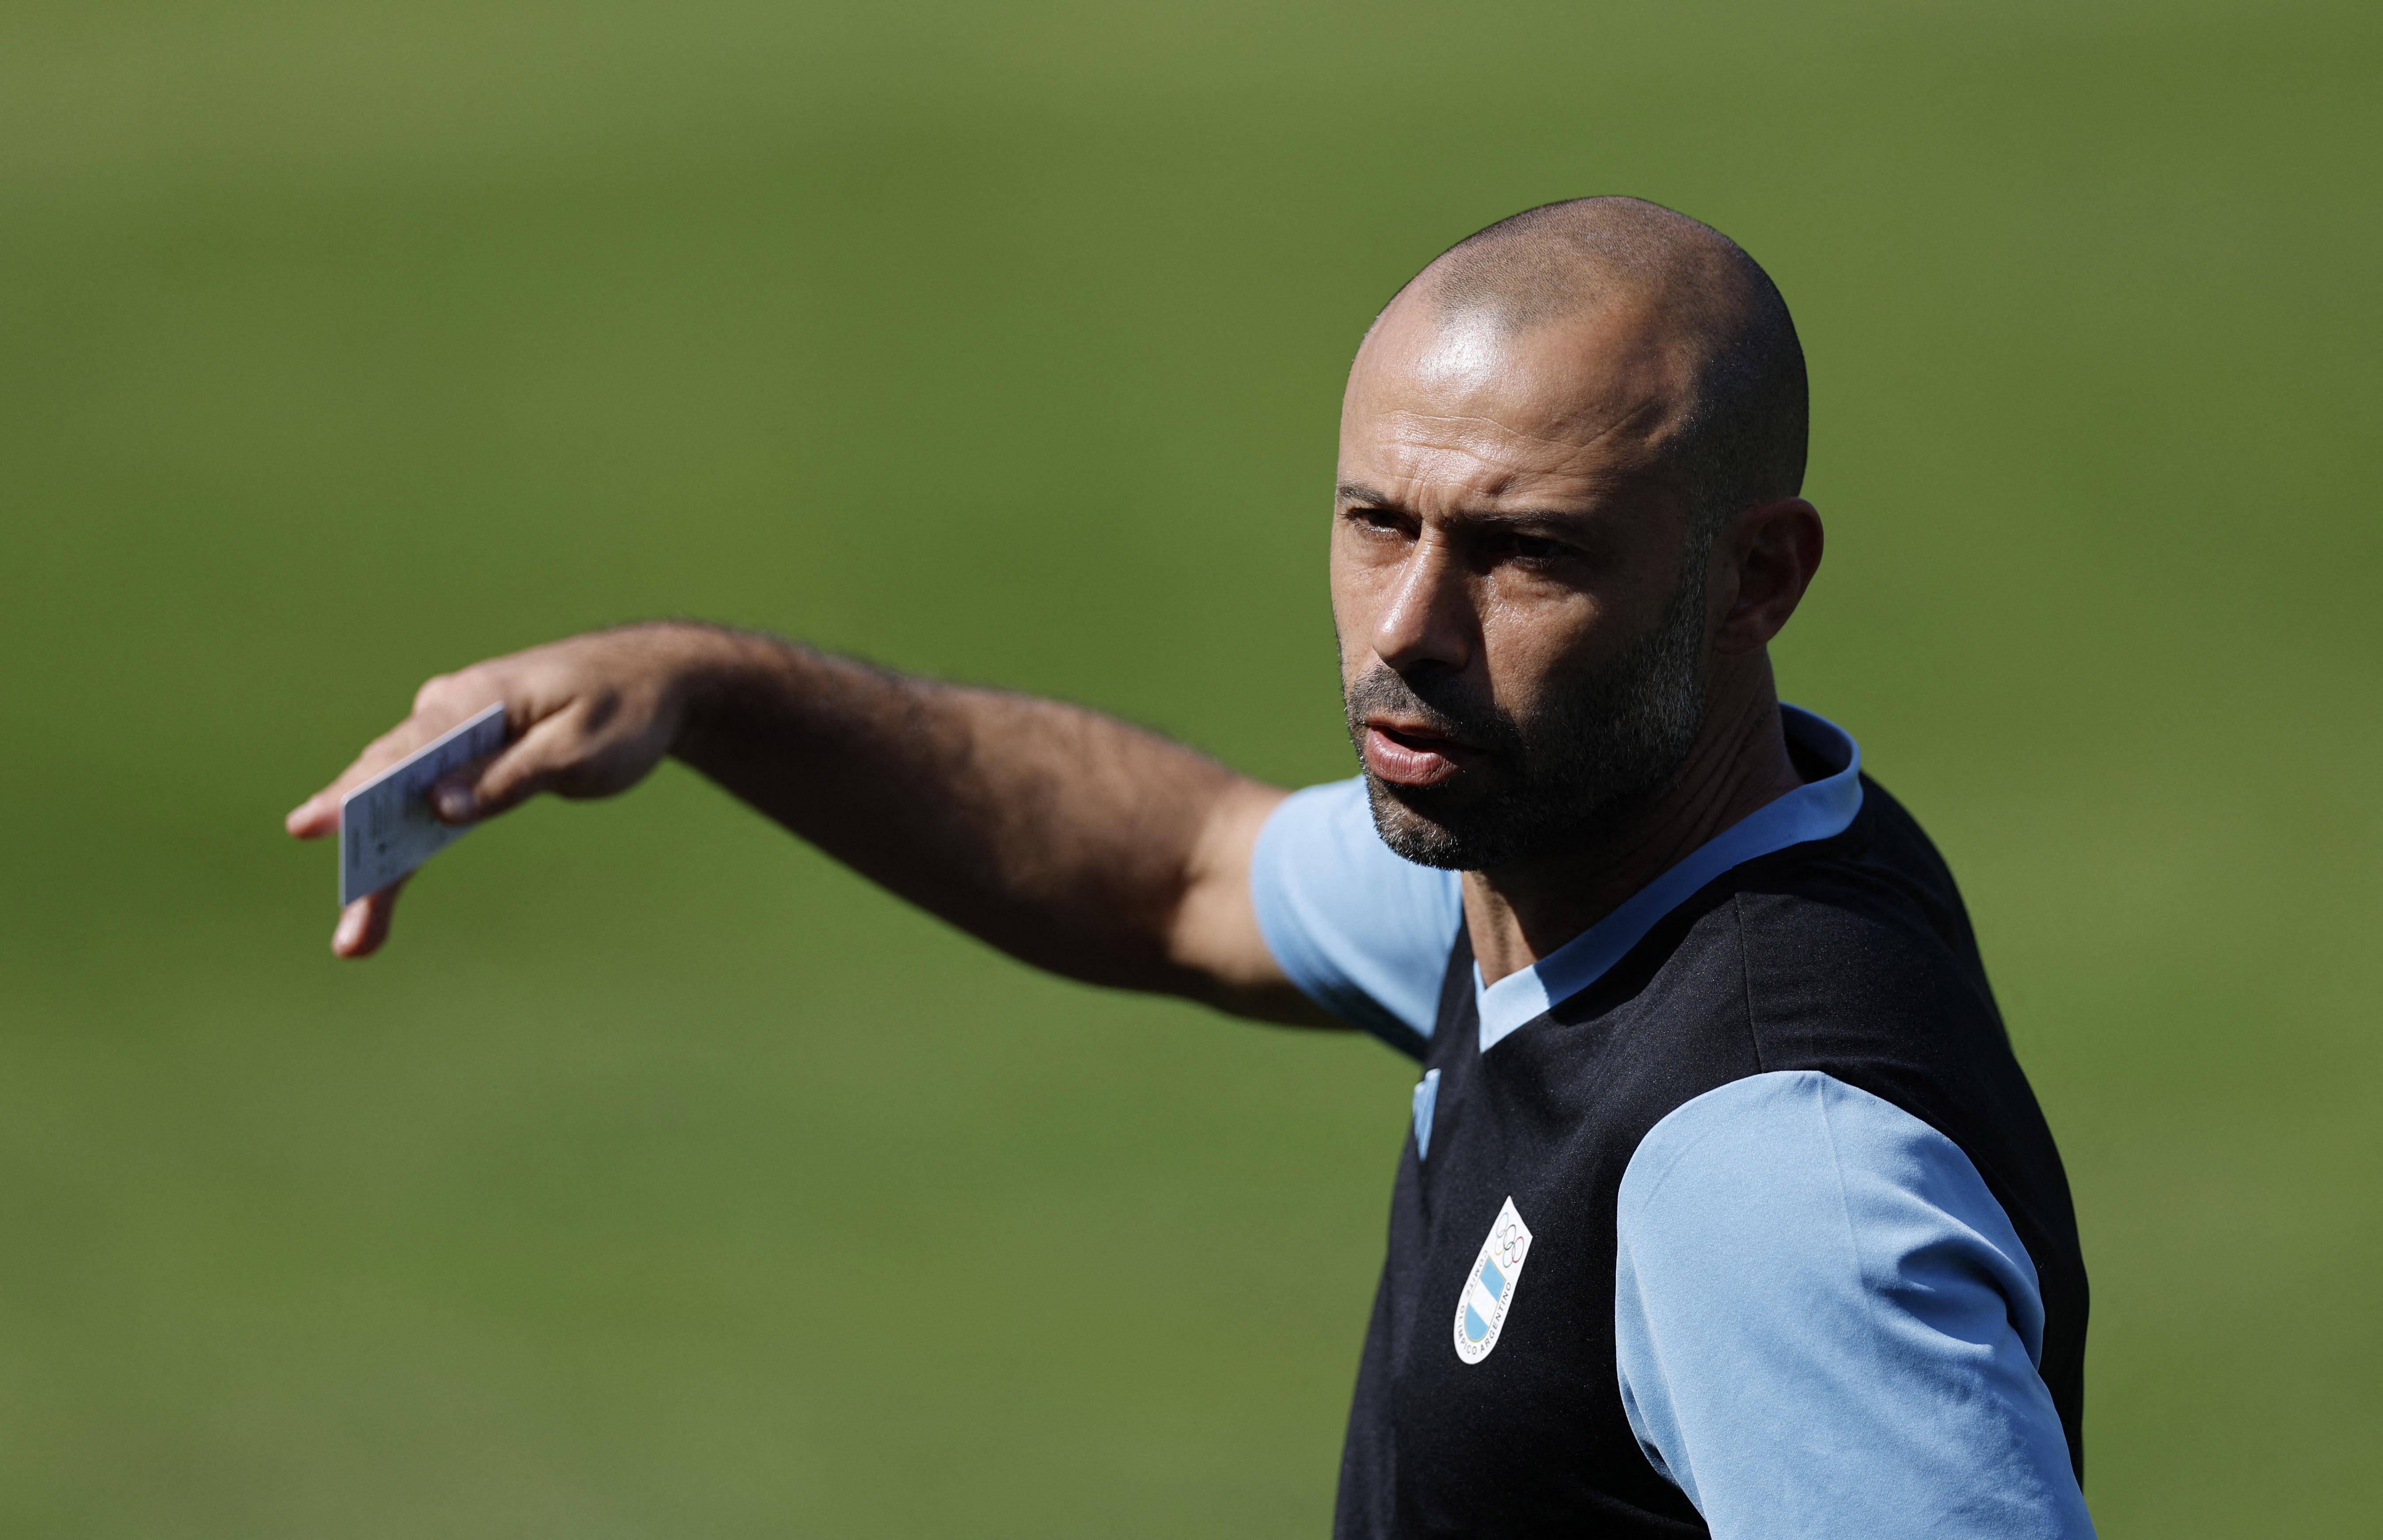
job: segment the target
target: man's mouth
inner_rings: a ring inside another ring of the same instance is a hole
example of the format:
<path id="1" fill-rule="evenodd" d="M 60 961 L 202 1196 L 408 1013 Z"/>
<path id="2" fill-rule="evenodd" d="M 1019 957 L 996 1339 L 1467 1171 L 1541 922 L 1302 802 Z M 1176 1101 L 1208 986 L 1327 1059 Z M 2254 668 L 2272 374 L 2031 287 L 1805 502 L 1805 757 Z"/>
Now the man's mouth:
<path id="1" fill-rule="evenodd" d="M 1367 721 L 1364 741 L 1365 762 L 1375 776 L 1389 783 L 1416 787 L 1430 786 L 1451 777 L 1481 751 L 1417 725 L 1406 725 L 1377 719 Z"/>

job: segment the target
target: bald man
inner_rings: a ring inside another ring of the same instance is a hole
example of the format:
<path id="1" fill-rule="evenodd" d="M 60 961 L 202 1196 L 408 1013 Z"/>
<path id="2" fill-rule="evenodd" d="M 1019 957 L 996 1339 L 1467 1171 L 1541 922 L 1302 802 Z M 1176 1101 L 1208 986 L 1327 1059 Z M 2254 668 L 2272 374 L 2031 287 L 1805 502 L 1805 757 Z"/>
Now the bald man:
<path id="1" fill-rule="evenodd" d="M 1336 1535 L 2080 1536 L 2092 1534 L 2079 1486 L 2086 1283 L 2059 1156 L 2003 1030 L 1953 878 L 1915 821 L 1863 773 L 1844 730 L 1777 701 L 1765 647 L 1793 615 L 1821 558 L 1821 523 L 1799 493 L 1807 439 L 1804 363 L 1781 296 L 1742 249 L 1697 221 L 1637 200 L 1601 197 L 1528 210 L 1451 248 L 1394 298 L 1360 345 L 1344 401 L 1329 574 L 1357 779 L 1286 795 L 1154 734 L 1070 705 L 912 678 L 761 635 L 673 622 L 582 635 L 431 680 L 409 717 L 289 819 L 302 838 L 333 832 L 342 793 L 493 701 L 508 708 L 509 746 L 433 790 L 440 817 L 464 823 L 539 794 L 612 795 L 673 754 L 859 872 L 1024 960 L 1090 982 L 1179 993 L 1260 1020 L 1363 1027 L 1422 1063 L 1341 1470 Z M 343 912 L 333 949 L 362 957 L 388 936 L 393 887 Z"/>

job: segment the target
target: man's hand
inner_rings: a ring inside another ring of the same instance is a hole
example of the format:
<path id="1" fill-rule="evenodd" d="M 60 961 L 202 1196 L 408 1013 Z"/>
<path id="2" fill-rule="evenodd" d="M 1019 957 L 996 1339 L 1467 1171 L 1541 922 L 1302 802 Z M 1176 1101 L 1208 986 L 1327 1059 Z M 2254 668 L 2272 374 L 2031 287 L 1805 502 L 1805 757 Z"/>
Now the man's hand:
<path id="1" fill-rule="evenodd" d="M 700 676 L 707 658 L 729 638 L 706 627 L 661 623 L 588 634 L 484 662 L 428 680 L 417 692 L 411 715 L 375 741 L 334 781 L 287 815 L 286 828 L 300 839 L 315 839 L 338 832 L 342 796 L 487 707 L 500 702 L 507 708 L 508 745 L 496 756 L 451 772 L 432 788 L 433 809 L 443 821 L 461 825 L 503 812 L 544 790 L 574 798 L 611 795 L 636 784 L 672 748 L 686 719 L 692 683 Z M 332 949 L 340 957 L 368 956 L 386 941 L 401 881 L 346 906 L 334 931 Z"/>
<path id="2" fill-rule="evenodd" d="M 336 832 L 342 795 L 494 702 L 505 705 L 510 742 L 499 754 L 444 777 L 430 789 L 438 817 L 460 824 L 501 812 L 542 791 L 591 798 L 629 789 L 671 754 L 772 819 L 874 881 L 1024 961 L 1092 983 L 1189 995 L 1241 1015 L 1311 1025 L 1329 1020 L 1289 982 L 1260 933 L 1248 882 L 1257 832 L 1283 795 L 1156 734 L 1062 702 L 924 681 L 760 634 L 672 622 L 590 634 L 475 665 L 424 684 L 409 718 L 369 746 L 340 778 L 289 815 L 290 832 L 309 839 Z M 398 884 L 345 909 L 332 941 L 339 956 L 367 956 L 386 940 Z"/>

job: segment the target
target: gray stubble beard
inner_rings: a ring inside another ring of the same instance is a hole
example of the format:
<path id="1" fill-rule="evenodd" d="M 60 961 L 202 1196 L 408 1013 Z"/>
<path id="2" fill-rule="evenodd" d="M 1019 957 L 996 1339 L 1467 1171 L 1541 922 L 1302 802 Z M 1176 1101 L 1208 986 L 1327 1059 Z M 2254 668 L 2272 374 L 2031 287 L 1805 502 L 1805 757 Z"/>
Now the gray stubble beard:
<path id="1" fill-rule="evenodd" d="M 1380 667 L 1346 687 L 1344 700 L 1351 735 L 1363 766 L 1364 716 L 1378 708 L 1429 720 L 1454 738 L 1491 750 L 1511 779 L 1483 800 L 1435 807 L 1434 788 L 1393 788 L 1364 769 L 1376 830 L 1394 852 L 1413 863 L 1444 869 L 1480 870 L 1578 839 L 1625 804 L 1660 787 L 1684 759 L 1701 728 L 1707 702 L 1703 561 L 1686 567 L 1656 627 L 1563 697 L 1522 720 L 1488 703 L 1431 699 L 1430 681 L 1419 685 Z"/>

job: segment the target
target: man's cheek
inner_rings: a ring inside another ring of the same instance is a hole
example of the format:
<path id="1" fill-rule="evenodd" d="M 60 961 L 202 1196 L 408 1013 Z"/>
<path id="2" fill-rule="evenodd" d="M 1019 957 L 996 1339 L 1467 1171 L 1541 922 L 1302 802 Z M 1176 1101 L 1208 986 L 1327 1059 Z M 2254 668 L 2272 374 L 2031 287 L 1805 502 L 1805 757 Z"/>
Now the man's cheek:
<path id="1" fill-rule="evenodd" d="M 1366 622 L 1361 604 L 1340 591 L 1337 585 L 1332 602 L 1336 650 L 1344 684 L 1374 665 L 1374 659 L 1370 642 L 1371 627 Z"/>
<path id="2" fill-rule="evenodd" d="M 1484 627 L 1482 650 L 1488 688 L 1497 708 L 1516 721 L 1528 720 L 1552 696 L 1562 694 L 1571 677 L 1581 671 L 1581 659 L 1550 645 L 1549 635 L 1527 623 L 1494 624 Z"/>

